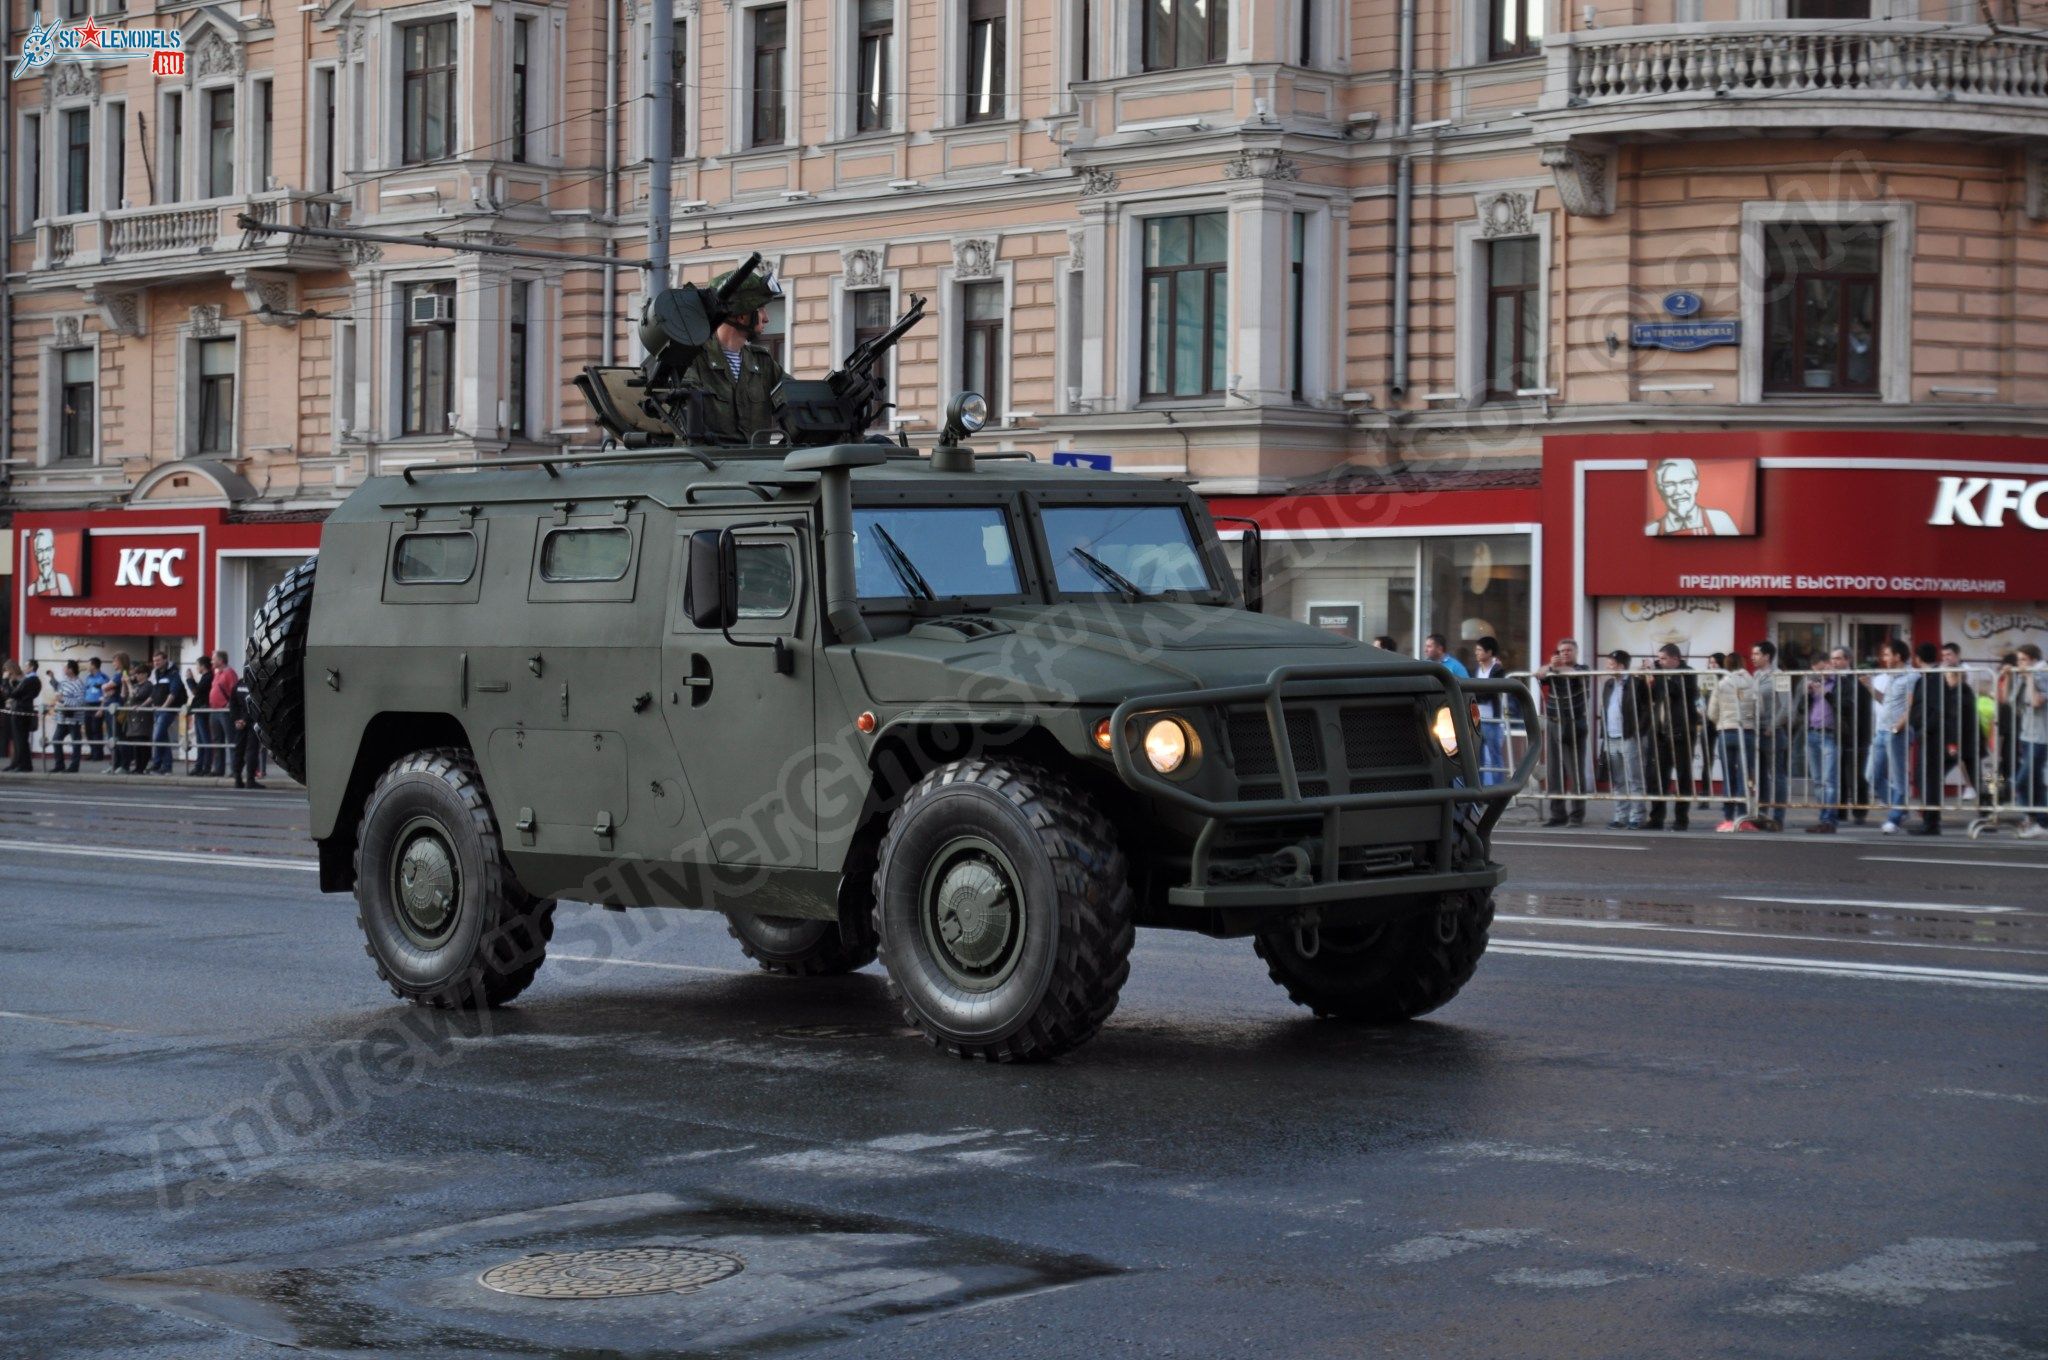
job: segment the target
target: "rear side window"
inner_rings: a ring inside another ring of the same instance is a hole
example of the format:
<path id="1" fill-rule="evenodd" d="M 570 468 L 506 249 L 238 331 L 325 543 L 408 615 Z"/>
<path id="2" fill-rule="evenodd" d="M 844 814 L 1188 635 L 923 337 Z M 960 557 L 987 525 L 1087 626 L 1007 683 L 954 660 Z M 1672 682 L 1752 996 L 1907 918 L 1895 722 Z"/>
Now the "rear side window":
<path id="1" fill-rule="evenodd" d="M 466 582 L 474 572 L 477 558 L 477 541 L 475 535 L 467 531 L 407 533 L 401 536 L 393 547 L 392 576 L 395 581 L 411 584 L 450 584 Z"/>
<path id="2" fill-rule="evenodd" d="M 632 562 L 633 537 L 625 528 L 591 528 L 587 529 L 560 529 L 550 532 L 543 541 L 540 564 L 541 579 L 551 582 L 608 582 L 622 579 Z"/>

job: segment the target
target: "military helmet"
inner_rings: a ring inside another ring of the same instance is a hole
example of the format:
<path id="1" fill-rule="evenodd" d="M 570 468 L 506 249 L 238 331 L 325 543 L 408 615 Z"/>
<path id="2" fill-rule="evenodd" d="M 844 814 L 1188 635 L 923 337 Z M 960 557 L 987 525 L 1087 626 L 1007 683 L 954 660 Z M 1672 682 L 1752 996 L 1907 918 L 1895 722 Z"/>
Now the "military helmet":
<path id="1" fill-rule="evenodd" d="M 761 268 L 741 283 L 730 302 L 734 310 L 743 314 L 763 309 L 783 296 L 781 285 L 771 269 Z M 726 271 L 712 279 L 709 287 L 715 293 L 736 271 Z"/>

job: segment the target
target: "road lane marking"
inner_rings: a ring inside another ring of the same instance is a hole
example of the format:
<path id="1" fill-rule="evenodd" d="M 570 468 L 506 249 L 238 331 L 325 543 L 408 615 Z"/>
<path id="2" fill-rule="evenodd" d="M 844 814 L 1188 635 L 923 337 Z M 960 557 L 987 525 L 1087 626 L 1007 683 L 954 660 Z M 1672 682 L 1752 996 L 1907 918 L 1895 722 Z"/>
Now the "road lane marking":
<path id="1" fill-rule="evenodd" d="M 1933 1088 L 1929 1094 L 1971 1098 L 2034 1106 L 2048 1105 L 2048 1097 L 2016 1093 L 1989 1091 L 1964 1088 Z"/>
<path id="2" fill-rule="evenodd" d="M 1751 971 L 1811 974 L 1856 979 L 2027 990 L 2048 990 L 2048 975 L 1940 968 L 1912 965 L 1805 959 L 1516 940 L 1493 942 L 1488 952 L 1544 958 L 1637 963 Z"/>
<path id="3" fill-rule="evenodd" d="M 1951 904 L 1916 902 L 1897 902 L 1869 899 L 1846 899 L 1754 895 L 1725 895 L 1723 900 L 1771 904 L 1803 905 L 1903 911 L 1958 912 L 1973 914 L 2011 914 L 2023 910 L 2017 907 L 1998 905 Z"/>
<path id="4" fill-rule="evenodd" d="M 114 794 L 104 796 L 104 786 L 67 786 L 48 794 L 20 792 L 10 790 L 0 791 L 0 803 L 28 803 L 56 809 L 76 806 L 79 795 L 72 793 L 73 788 L 84 787 L 91 795 L 89 801 L 92 806 L 114 806 L 128 808 L 157 808 L 178 811 L 195 809 L 212 810 L 245 810 L 250 806 L 268 802 L 296 801 L 303 796 L 285 791 L 257 790 L 255 799 L 244 793 L 231 798 L 212 796 L 200 801 L 125 796 Z"/>
<path id="5" fill-rule="evenodd" d="M 726 975 L 755 975 L 763 970 L 675 963 L 619 958 L 606 958 L 595 956 L 560 954 L 551 954 L 550 958 L 558 961 L 646 968 L 673 971 L 696 972 Z"/>
<path id="6" fill-rule="evenodd" d="M 101 1022 L 63 1018 L 37 1014 L 0 1010 L 0 1019 L 22 1020 L 71 1027 L 78 1027 L 120 1033 L 137 1033 L 142 1032 L 131 1028 Z"/>
<path id="7" fill-rule="evenodd" d="M 1759 940 L 1781 943 L 1853 944 L 1892 949 L 1927 949 L 1984 954 L 2012 954 L 2024 957 L 2048 959 L 2048 951 L 2012 948 L 1959 942 L 1952 943 L 1887 939 L 1846 939 L 1836 936 L 1813 936 L 1776 932 L 1731 930 L 1707 927 L 1671 925 L 1640 921 L 1594 920 L 1542 916 L 1496 915 L 1495 923 L 1534 926 L 1562 926 L 1591 929 L 1664 933 Z"/>
<path id="8" fill-rule="evenodd" d="M 0 840 L 0 851 L 20 851 L 93 858 L 107 858 L 214 867 L 277 868 L 317 873 L 318 861 L 314 859 L 148 850 L 111 847 L 73 847 L 38 841 Z"/>
<path id="9" fill-rule="evenodd" d="M 1646 852 L 1650 847 L 1642 845 L 1623 845 L 1597 841 L 1583 840 L 1578 841 L 1549 839 L 1511 840 L 1497 835 L 1492 838 L 1492 844 L 1522 847 L 1585 849 L 1621 852 Z"/>
<path id="10" fill-rule="evenodd" d="M 1861 857 L 1865 862 L 1878 862 L 1976 867 L 1992 867 L 2041 871 L 2048 871 L 2048 862 L 2038 861 L 1927 856 L 1923 857 L 1909 856 L 1866 855 Z"/>

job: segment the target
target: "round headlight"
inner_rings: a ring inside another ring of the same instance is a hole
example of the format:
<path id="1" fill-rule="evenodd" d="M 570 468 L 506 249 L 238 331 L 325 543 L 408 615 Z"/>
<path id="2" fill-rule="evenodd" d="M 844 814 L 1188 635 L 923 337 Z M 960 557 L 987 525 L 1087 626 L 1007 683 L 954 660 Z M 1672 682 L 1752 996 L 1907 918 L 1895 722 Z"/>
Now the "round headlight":
<path id="1" fill-rule="evenodd" d="M 1447 756 L 1455 756 L 1458 752 L 1458 742 L 1457 733 L 1451 709 L 1446 706 L 1436 708 L 1431 727 L 1432 735 Z"/>
<path id="2" fill-rule="evenodd" d="M 1186 728 L 1174 718 L 1160 718 L 1152 723 L 1144 735 L 1143 744 L 1147 759 L 1155 770 L 1163 774 L 1170 774 L 1179 769 L 1187 757 L 1188 743 Z"/>
<path id="3" fill-rule="evenodd" d="M 949 423 L 957 424 L 964 433 L 972 434 L 981 430 L 987 424 L 988 408 L 985 397 L 973 392 L 962 392 L 953 399 L 949 413 Z"/>

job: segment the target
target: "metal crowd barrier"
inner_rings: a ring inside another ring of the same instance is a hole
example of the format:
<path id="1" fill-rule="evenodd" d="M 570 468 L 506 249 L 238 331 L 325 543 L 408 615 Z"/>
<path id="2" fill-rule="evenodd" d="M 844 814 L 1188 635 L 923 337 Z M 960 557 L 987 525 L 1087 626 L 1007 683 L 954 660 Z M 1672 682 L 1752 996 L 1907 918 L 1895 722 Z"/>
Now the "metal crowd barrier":
<path id="1" fill-rule="evenodd" d="M 51 770 L 104 761 L 114 770 L 179 769 L 228 776 L 238 740 L 228 709 L 161 708 L 152 706 L 50 706 L 39 709 L 31 733 L 31 756 L 43 758 Z M 267 756 L 257 741 L 254 752 L 259 773 L 267 766 Z M 14 728 L 10 722 L 5 733 L 11 761 Z M 158 717 L 167 714 L 169 721 L 160 737 Z"/>
<path id="2" fill-rule="evenodd" d="M 1958 827 L 1974 835 L 2048 824 L 2048 669 L 1967 664 L 1954 668 L 1773 670 L 1735 675 L 1687 668 L 1516 673 L 1529 705 L 1546 718 L 1535 778 L 1517 803 L 1549 822 L 1586 819 L 1592 801 L 1611 805 L 1611 824 L 1633 826 L 1688 825 L 1694 810 L 1713 809 L 1712 825 L 1778 830 L 1795 811 L 1824 824 L 1884 822 Z M 1482 713 L 1482 777 L 1498 778 L 1519 753 L 1520 723 L 1512 703 L 1504 713 Z M 1900 730 L 1884 731 L 1881 692 L 1896 683 L 1913 689 Z"/>

